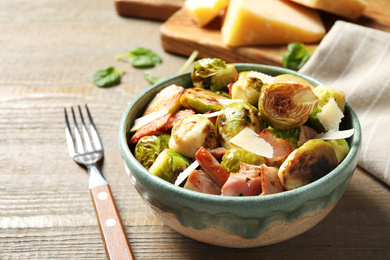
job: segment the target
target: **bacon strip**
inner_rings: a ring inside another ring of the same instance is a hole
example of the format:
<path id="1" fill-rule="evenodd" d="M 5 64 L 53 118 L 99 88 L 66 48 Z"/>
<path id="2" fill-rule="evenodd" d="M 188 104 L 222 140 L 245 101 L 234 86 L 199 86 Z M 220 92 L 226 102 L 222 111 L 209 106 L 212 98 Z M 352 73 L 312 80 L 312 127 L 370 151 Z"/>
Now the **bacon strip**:
<path id="1" fill-rule="evenodd" d="M 272 134 L 269 129 L 266 129 L 259 133 L 259 136 L 269 143 L 273 148 L 273 157 L 271 158 L 265 158 L 266 162 L 268 166 L 272 166 L 279 167 L 293 150 L 293 149 L 289 141 L 285 140 L 281 138 L 278 138 L 273 135 Z"/>
<path id="2" fill-rule="evenodd" d="M 169 121 L 159 130 L 164 132 L 166 131 L 173 127 L 173 126 L 177 121 L 186 116 L 192 115 L 195 114 L 195 111 L 191 109 L 187 109 L 183 110 L 180 110 L 173 114 Z"/>
<path id="3" fill-rule="evenodd" d="M 259 195 L 262 191 L 261 182 L 261 176 L 260 178 L 261 171 L 259 166 L 250 165 L 240 162 L 240 171 L 237 173 L 231 173 L 228 179 L 221 189 L 222 196 L 255 196 Z"/>
<path id="4" fill-rule="evenodd" d="M 202 170 L 207 173 L 214 182 L 220 187 L 222 187 L 229 177 L 229 173 L 220 165 L 216 158 L 211 155 L 204 147 L 201 147 L 197 152 L 195 156 L 195 157 L 199 164 Z"/>
<path id="5" fill-rule="evenodd" d="M 190 174 L 185 185 L 184 186 L 185 189 L 187 189 L 208 194 L 220 195 L 221 194 L 221 190 L 220 189 L 217 185 L 209 176 L 209 175 L 202 171 L 197 170 L 193 170 Z"/>
<path id="6" fill-rule="evenodd" d="M 261 195 L 262 195 L 272 194 L 277 193 L 285 191 L 282 185 L 278 176 L 278 168 L 274 167 L 269 167 L 264 164 L 260 166 L 261 174 L 261 178 L 260 176 L 261 182 L 262 191 Z"/>
<path id="7" fill-rule="evenodd" d="M 137 131 L 131 138 L 129 142 L 132 144 L 136 144 L 140 138 L 144 137 L 142 136 L 150 135 L 154 134 L 160 131 L 160 130 L 169 120 L 172 116 L 171 112 L 149 123 L 138 130 Z"/>

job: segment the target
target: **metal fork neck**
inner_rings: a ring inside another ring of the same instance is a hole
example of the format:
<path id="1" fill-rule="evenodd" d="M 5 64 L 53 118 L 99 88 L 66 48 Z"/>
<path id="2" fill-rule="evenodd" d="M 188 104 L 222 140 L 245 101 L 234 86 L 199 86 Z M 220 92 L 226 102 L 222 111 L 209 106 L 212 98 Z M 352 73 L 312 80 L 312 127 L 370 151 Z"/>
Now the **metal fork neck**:
<path id="1" fill-rule="evenodd" d="M 87 167 L 89 175 L 89 187 L 90 189 L 95 187 L 103 185 L 108 184 L 101 172 L 99 165 L 96 162 L 95 164 L 91 164 L 87 165 Z"/>

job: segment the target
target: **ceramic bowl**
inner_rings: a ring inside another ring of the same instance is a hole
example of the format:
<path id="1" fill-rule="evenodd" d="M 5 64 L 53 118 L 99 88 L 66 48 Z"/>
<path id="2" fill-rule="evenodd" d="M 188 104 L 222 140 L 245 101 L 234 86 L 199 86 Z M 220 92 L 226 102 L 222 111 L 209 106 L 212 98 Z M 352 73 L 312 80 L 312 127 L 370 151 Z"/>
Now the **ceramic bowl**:
<path id="1" fill-rule="evenodd" d="M 180 233 L 193 239 L 218 246 L 238 248 L 245 248 L 262 246 L 277 243 L 294 237 L 308 230 L 314 226 L 330 213 L 345 191 L 357 166 L 359 152 L 361 144 L 361 131 L 359 121 L 351 106 L 347 104 L 344 118 L 341 124 L 341 129 L 355 128 L 354 135 L 347 140 L 350 146 L 350 150 L 347 156 L 337 168 L 322 178 L 312 183 L 297 189 L 280 193 L 263 196 L 247 197 L 229 197 L 204 194 L 184 189 L 167 182 L 151 174 L 136 160 L 128 146 L 129 130 L 133 124 L 134 120 L 140 116 L 148 103 L 158 92 L 169 85 L 174 84 L 186 87 L 191 87 L 191 80 L 190 73 L 186 72 L 169 78 L 151 87 L 145 91 L 132 102 L 121 119 L 119 133 L 119 142 L 121 154 L 128 174 L 132 183 L 145 202 L 163 223 Z M 251 64 L 235 64 L 238 71 L 246 71 L 250 70 L 259 71 L 274 76 L 286 73 L 294 74 L 305 79 L 315 86 L 321 84 L 319 81 L 287 69 L 271 66 Z"/>

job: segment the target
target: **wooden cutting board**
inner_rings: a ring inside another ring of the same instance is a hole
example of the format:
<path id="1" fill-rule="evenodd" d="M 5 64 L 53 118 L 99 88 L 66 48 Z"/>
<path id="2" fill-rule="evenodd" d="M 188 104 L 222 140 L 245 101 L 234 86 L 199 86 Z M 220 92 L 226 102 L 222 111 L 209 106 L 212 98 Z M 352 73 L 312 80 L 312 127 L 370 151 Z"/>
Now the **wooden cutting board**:
<path id="1" fill-rule="evenodd" d="M 166 20 L 160 27 L 161 40 L 164 50 L 168 52 L 188 57 L 195 50 L 199 51 L 198 58 L 211 57 L 221 58 L 227 62 L 240 62 L 257 63 L 280 66 L 282 62 L 282 56 L 288 46 L 284 45 L 262 46 L 249 47 L 231 48 L 223 44 L 220 31 L 221 24 L 221 20 L 217 19 L 207 26 L 203 28 L 198 27 L 181 7 L 185 0 L 115 0 L 116 9 L 119 14 L 125 16 L 148 18 L 149 19 Z M 390 0 L 366 0 L 368 5 L 362 17 L 356 21 L 350 22 L 377 29 L 390 32 Z M 329 14 L 330 13 L 320 12 L 327 30 L 331 28 L 335 21 L 343 18 Z M 315 47 L 319 44 L 312 44 L 307 47 Z"/>

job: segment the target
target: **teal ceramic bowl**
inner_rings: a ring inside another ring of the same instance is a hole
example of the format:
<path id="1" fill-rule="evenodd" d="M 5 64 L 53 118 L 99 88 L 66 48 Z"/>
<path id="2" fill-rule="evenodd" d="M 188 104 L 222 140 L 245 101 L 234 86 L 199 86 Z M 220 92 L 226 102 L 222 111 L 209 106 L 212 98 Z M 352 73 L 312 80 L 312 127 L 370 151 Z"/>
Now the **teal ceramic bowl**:
<path id="1" fill-rule="evenodd" d="M 350 146 L 349 154 L 337 168 L 322 178 L 312 183 L 297 189 L 281 193 L 263 196 L 247 197 L 228 197 L 204 194 L 180 188 L 153 175 L 138 163 L 127 144 L 128 132 L 136 118 L 140 116 L 148 103 L 160 90 L 172 84 L 191 88 L 191 80 L 190 73 L 186 72 L 167 79 L 149 88 L 132 102 L 121 119 L 119 133 L 119 146 L 126 170 L 132 183 L 145 202 L 163 223 L 180 233 L 193 239 L 218 246 L 241 248 L 257 247 L 277 243 L 294 237 L 308 230 L 317 224 L 334 208 L 346 189 L 356 168 L 361 144 L 361 131 L 359 121 L 351 106 L 347 104 L 344 118 L 341 124 L 341 129 L 355 129 L 354 135 L 347 140 Z M 293 71 L 277 67 L 251 64 L 235 64 L 238 71 L 254 70 L 274 76 L 286 73 L 294 74 L 305 79 L 315 86 L 321 83 L 314 79 L 297 73 Z"/>

